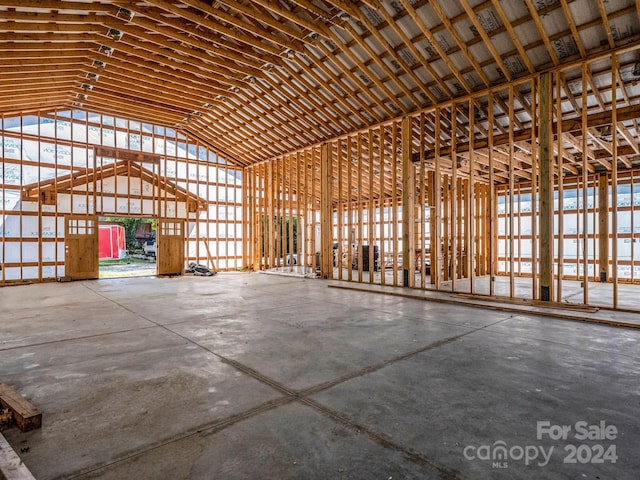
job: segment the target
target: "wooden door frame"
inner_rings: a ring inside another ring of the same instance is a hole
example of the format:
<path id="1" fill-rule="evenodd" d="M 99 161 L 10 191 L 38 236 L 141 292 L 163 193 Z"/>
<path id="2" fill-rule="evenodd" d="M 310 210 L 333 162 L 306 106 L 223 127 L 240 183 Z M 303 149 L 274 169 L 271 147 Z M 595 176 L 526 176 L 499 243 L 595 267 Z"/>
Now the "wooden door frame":
<path id="1" fill-rule="evenodd" d="M 65 227 L 65 232 L 64 242 L 65 248 L 65 274 L 63 278 L 66 280 L 78 280 L 95 279 L 99 277 L 99 272 L 98 259 L 99 255 L 98 250 L 98 244 L 99 218 L 97 214 L 70 214 L 64 215 Z M 70 260 L 74 252 L 70 251 L 70 244 L 73 240 L 77 240 L 83 238 L 87 239 L 93 236 L 92 247 L 87 250 L 83 248 L 79 250 L 90 254 L 93 264 L 91 268 L 85 271 L 76 272 L 68 268 L 74 264 Z M 83 225 L 79 223 L 74 226 L 70 223 L 77 220 L 88 222 L 93 222 L 93 226 L 87 223 Z M 93 228 L 93 234 L 80 233 L 78 232 L 85 231 L 90 228 Z M 77 233 L 72 233 L 73 228 L 77 229 Z"/>
<path id="2" fill-rule="evenodd" d="M 185 266 L 186 230 L 187 220 L 182 218 L 157 218 L 156 241 L 156 267 L 158 276 L 173 275 L 183 275 Z M 177 240 L 178 238 L 181 252 L 180 265 L 178 268 L 178 260 L 174 259 L 175 265 L 170 261 L 165 262 L 163 251 L 163 245 L 167 245 L 168 242 L 174 242 L 178 244 Z M 164 233 L 165 224 L 170 230 L 168 231 L 175 231 L 176 224 L 179 224 L 180 234 L 176 235 L 169 233 Z M 170 228 L 171 224 L 174 227 Z"/>

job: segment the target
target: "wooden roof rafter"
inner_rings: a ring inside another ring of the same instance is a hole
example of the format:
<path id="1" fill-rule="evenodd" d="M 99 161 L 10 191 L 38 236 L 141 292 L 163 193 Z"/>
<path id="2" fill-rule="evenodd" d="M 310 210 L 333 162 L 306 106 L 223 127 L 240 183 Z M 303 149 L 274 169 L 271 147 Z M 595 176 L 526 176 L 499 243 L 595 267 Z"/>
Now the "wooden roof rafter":
<path id="1" fill-rule="evenodd" d="M 606 162 L 610 166 L 613 162 L 613 158 L 614 150 L 612 146 L 610 141 L 606 141 L 602 136 L 601 132 L 597 131 L 596 128 L 592 127 L 587 130 L 587 134 L 591 139 L 594 144 L 599 146 L 599 147 L 607 152 L 612 158 L 611 162 Z M 617 161 L 622 162 L 626 168 L 631 168 L 632 166 L 630 161 L 623 155 L 617 155 Z"/>
<path id="2" fill-rule="evenodd" d="M 320 127 L 319 126 L 321 123 L 316 120 L 316 127 Z M 307 112 L 311 114 L 309 115 L 312 117 L 315 115 L 311 112 Z M 296 99 L 294 98 L 291 99 L 292 102 L 296 102 Z M 247 105 L 248 110 L 249 109 L 251 108 L 250 105 Z M 248 72 L 251 73 L 255 73 L 253 72 Z M 273 88 L 277 88 L 277 85 L 276 87 Z M 279 91 L 282 92 L 282 90 Z"/>
<path id="3" fill-rule="evenodd" d="M 282 60 L 275 65 L 285 66 L 286 64 L 287 63 L 283 60 Z M 200 4 L 203 2 L 190 2 L 193 4 Z M 208 13 L 212 13 L 208 10 L 207 11 Z M 266 79 L 266 76 L 264 76 L 262 77 Z M 279 55 L 282 52 L 278 52 Z M 254 29 L 255 31 L 255 26 Z M 163 2 L 162 4 L 164 4 Z M 249 25 L 248 23 L 247 25 Z"/>
<path id="4" fill-rule="evenodd" d="M 253 0 L 261 7 L 278 14 L 295 23 L 300 23 L 312 31 L 318 33 L 333 43 L 338 49 L 343 54 L 358 68 L 366 73 L 370 80 L 389 98 L 394 98 L 390 90 L 377 76 L 372 74 L 358 57 L 349 49 L 340 36 L 319 20 L 312 24 L 298 16 L 295 10 L 291 12 L 275 3 L 264 0 Z M 343 22 L 341 26 L 344 31 L 350 34 L 354 41 L 369 54 L 371 59 L 383 70 L 389 70 L 383 61 L 378 61 L 377 57 L 369 45 L 359 40 L 359 36 L 347 22 Z M 334 64 L 338 64 L 338 57 L 331 51 L 318 39 L 314 45 L 316 50 L 322 51 L 326 58 L 332 58 Z M 353 73 L 349 68 L 341 69 L 355 84 L 360 85 L 366 93 L 367 87 L 358 76 Z M 379 98 L 375 96 L 374 101 L 391 116 L 395 113 Z M 411 95 L 398 78 L 394 83 L 407 94 Z M 323 59 L 319 57 L 314 61 L 319 67 Z M 315 57 L 311 51 L 311 58 Z M 370 115 L 377 116 L 370 112 Z"/>
<path id="5" fill-rule="evenodd" d="M 49 108 L 85 108 L 149 120 L 196 134 L 248 164 L 349 134 L 437 104 L 444 105 L 457 98 L 456 138 L 465 143 L 472 123 L 476 138 L 485 138 L 491 127 L 497 135 L 505 133 L 510 122 L 520 131 L 531 126 L 531 103 L 526 89 L 515 89 L 515 108 L 508 108 L 504 94 L 508 80 L 527 80 L 537 72 L 580 59 L 591 62 L 593 56 L 639 44 L 638 0 L 620 0 L 614 4 L 598 0 L 594 8 L 582 8 L 588 0 L 561 0 L 542 7 L 532 0 L 517 6 L 503 0 L 459 0 L 449 3 L 420 0 L 401 0 L 392 5 L 375 0 L 360 0 L 350 3 L 339 0 L 225 0 L 215 3 L 203 0 L 85 0 L 0 0 L 0 48 L 10 65 L 0 65 L 0 111 L 15 112 L 45 106 Z M 607 110 L 610 88 L 602 77 L 607 62 L 595 62 L 589 76 L 589 115 Z M 629 79 L 629 67 L 619 66 L 618 106 L 637 104 L 639 95 Z M 485 91 L 494 96 L 493 126 L 483 120 L 489 113 L 475 95 Z M 568 57 L 553 49 L 566 37 L 575 41 L 577 50 Z M 576 107 L 572 79 L 568 74 L 564 96 Z M 58 68 L 66 74 L 56 74 L 51 82 L 35 82 Z M 477 107 L 481 120 L 471 122 L 469 117 Z M 608 150 L 592 145 L 596 156 L 603 156 Z M 621 145 L 637 155 L 623 134 Z M 628 134 L 636 138 L 638 133 L 627 120 Z M 81 84 L 92 83 L 86 99 Z M 632 62 L 631 55 L 620 55 L 621 62 Z M 473 110 L 466 97 L 474 98 Z"/>
<path id="6" fill-rule="evenodd" d="M 450 97 L 454 96 L 451 91 L 444 81 L 440 77 L 429 62 L 425 59 L 424 55 L 418 52 L 417 48 L 410 38 L 394 20 L 383 5 L 377 0 L 368 0 L 368 3 L 375 5 L 376 10 L 381 14 L 383 18 L 400 39 L 402 43 L 398 46 L 389 45 L 396 54 L 395 57 L 396 62 L 401 65 L 406 70 L 405 64 L 409 68 L 410 76 L 417 84 L 432 104 L 438 103 L 438 99 L 426 85 L 429 82 L 434 82 Z M 415 74 L 416 63 L 409 65 L 406 59 L 402 58 L 396 53 L 404 49 L 408 50 L 413 56 L 418 64 L 422 66 L 426 70 L 430 77 L 429 79 L 419 79 Z"/>

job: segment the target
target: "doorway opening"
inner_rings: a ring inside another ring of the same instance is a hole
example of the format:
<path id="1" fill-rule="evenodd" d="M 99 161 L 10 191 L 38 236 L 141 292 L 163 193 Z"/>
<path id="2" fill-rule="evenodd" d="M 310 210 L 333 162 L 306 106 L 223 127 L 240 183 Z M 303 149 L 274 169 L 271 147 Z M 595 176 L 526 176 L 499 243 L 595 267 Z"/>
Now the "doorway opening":
<path id="1" fill-rule="evenodd" d="M 153 276 L 157 275 L 156 250 L 156 220 L 152 218 L 109 216 L 101 216 L 99 220 L 99 246 L 98 250 L 99 260 L 99 278 L 123 278 L 143 276 Z"/>

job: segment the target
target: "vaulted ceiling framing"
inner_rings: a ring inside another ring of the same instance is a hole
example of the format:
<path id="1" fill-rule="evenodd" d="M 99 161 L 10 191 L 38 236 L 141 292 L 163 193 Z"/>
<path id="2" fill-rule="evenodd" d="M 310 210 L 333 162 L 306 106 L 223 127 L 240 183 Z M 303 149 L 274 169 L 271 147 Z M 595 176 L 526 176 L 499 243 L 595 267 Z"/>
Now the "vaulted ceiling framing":
<path id="1" fill-rule="evenodd" d="M 523 78 L 540 71 L 591 58 L 613 50 L 621 50 L 619 73 L 622 97 L 616 107 L 632 107 L 640 102 L 635 71 L 639 62 L 640 0 L 527 0 L 516 2 L 496 0 L 454 0 L 445 2 L 421 0 L 369 0 L 349 2 L 341 0 L 155 0 L 137 1 L 0 0 L 0 112 L 9 115 L 35 111 L 46 112 L 75 107 L 176 127 L 181 133 L 222 150 L 241 164 L 250 164 L 291 152 L 458 98 L 455 138 L 463 143 L 469 139 L 470 109 L 462 103 L 472 95 L 479 118 L 487 118 L 487 106 L 473 94 Z M 482 120 L 473 123 L 477 139 L 491 128 L 504 135 L 512 121 L 519 130 L 531 127 L 531 100 L 525 87 L 514 89 L 514 104 L 510 110 L 505 89 L 494 95 L 494 126 Z M 590 115 L 611 109 L 610 65 L 594 63 L 587 73 Z M 622 164 L 630 167 L 638 151 L 638 117 L 618 122 Z M 580 110 L 581 72 L 566 71 L 563 89 L 563 112 L 569 118 Z M 593 168 L 607 168 L 607 146 L 592 129 L 588 142 Z M 573 173 L 572 161 L 582 146 L 582 140 L 569 132 L 563 136 L 567 149 L 567 170 Z M 527 164 L 527 141 L 518 141 L 518 161 Z M 433 129 L 428 124 L 423 129 L 427 143 L 435 141 Z"/>

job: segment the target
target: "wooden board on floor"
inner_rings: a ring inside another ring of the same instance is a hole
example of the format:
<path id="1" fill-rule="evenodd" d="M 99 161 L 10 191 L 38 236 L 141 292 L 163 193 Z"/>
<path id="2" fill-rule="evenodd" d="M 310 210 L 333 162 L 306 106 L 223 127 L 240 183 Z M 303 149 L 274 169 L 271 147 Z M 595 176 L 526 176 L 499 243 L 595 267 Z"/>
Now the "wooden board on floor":
<path id="1" fill-rule="evenodd" d="M 512 304 L 538 306 L 547 308 L 562 309 L 583 312 L 594 313 L 600 310 L 599 308 L 594 306 L 582 304 L 575 304 L 534 300 L 528 299 L 514 298 L 503 296 L 492 296 L 476 294 L 470 294 L 461 293 L 453 295 L 456 297 L 487 301 L 493 301 Z"/>
<path id="2" fill-rule="evenodd" d="M 20 430 L 24 432 L 39 428 L 41 427 L 42 419 L 42 415 L 40 411 L 11 387 L 4 383 L 0 382 L 0 403 L 3 407 L 12 411 L 15 421 Z"/>

